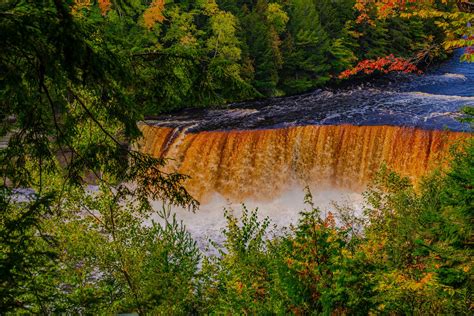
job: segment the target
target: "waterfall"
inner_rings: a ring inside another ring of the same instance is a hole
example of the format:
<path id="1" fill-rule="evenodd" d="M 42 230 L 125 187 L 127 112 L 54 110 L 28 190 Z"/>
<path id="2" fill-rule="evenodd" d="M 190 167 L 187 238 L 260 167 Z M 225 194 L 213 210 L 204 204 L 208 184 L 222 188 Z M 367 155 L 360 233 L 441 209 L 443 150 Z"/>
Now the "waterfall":
<path id="1" fill-rule="evenodd" d="M 166 167 L 166 171 L 177 171 L 190 176 L 184 185 L 193 196 L 203 202 L 213 193 L 217 193 L 233 201 L 242 201 L 246 199 L 269 200 L 294 186 L 309 186 L 323 189 L 338 188 L 359 191 L 363 190 L 383 163 L 400 173 L 415 180 L 432 170 L 445 164 L 449 157 L 449 148 L 455 142 L 472 136 L 468 133 L 418 129 L 409 127 L 333 125 L 319 126 L 310 125 L 275 129 L 187 132 L 176 129 L 143 124 L 141 128 L 144 136 L 139 146 L 141 150 L 154 156 L 171 158 Z"/>

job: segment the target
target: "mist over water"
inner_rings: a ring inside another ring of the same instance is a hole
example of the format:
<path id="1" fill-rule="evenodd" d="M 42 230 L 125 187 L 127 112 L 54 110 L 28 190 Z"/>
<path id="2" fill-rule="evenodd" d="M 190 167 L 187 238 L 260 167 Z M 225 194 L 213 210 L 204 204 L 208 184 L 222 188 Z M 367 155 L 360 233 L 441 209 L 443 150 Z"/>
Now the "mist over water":
<path id="1" fill-rule="evenodd" d="M 240 217 L 243 210 L 243 204 L 250 211 L 258 209 L 259 219 L 262 220 L 268 217 L 271 221 L 270 228 L 270 234 L 280 235 L 286 232 L 290 225 L 296 225 L 301 211 L 310 210 L 310 206 L 304 203 L 305 195 L 305 191 L 303 187 L 294 187 L 268 201 L 257 201 L 253 199 L 244 200 L 239 203 L 230 201 L 221 195 L 215 193 L 211 199 L 200 207 L 196 212 L 192 212 L 185 209 L 175 207 L 171 209 L 176 215 L 177 219 L 185 224 L 187 229 L 198 243 L 199 248 L 203 250 L 210 246 L 209 239 L 211 239 L 219 244 L 223 242 L 224 237 L 221 232 L 226 227 L 226 221 L 224 217 L 224 210 L 231 212 L 235 217 Z M 320 210 L 323 218 L 330 212 L 335 212 L 335 202 L 338 206 L 351 208 L 357 216 L 362 216 L 363 200 L 362 194 L 347 190 L 334 189 L 321 191 L 316 187 L 311 188 L 314 205 Z M 163 223 L 164 221 L 157 216 L 153 216 L 155 221 Z M 154 207 L 157 209 L 162 207 L 162 203 L 155 203 Z M 208 250 L 211 254 L 214 252 L 212 248 Z"/>

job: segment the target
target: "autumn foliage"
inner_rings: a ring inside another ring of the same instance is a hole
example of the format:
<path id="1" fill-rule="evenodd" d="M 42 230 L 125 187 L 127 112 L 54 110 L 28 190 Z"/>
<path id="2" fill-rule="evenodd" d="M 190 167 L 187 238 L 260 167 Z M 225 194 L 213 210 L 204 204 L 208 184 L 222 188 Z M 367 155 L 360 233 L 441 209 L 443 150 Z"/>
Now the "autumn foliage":
<path id="1" fill-rule="evenodd" d="M 72 13 L 77 14 L 83 10 L 89 10 L 94 6 L 95 2 L 91 0 L 74 0 L 74 2 L 72 6 Z M 111 0 L 98 0 L 97 3 L 96 3 L 102 15 L 105 16 L 112 8 L 112 4 Z"/>
<path id="2" fill-rule="evenodd" d="M 98 5 L 100 10 L 102 14 L 102 15 L 106 15 L 111 8 L 112 5 L 110 0 L 98 0 Z"/>
<path id="3" fill-rule="evenodd" d="M 357 0 L 354 7 L 359 13 L 357 21 L 359 23 L 367 21 L 371 22 L 370 13 L 375 12 L 376 18 L 385 18 L 397 11 L 404 11 L 408 9 L 408 8 L 412 8 L 423 3 L 427 3 L 432 1 L 401 0 L 396 1 L 390 0 L 377 1 L 375 0 Z"/>
<path id="4" fill-rule="evenodd" d="M 378 58 L 374 60 L 364 60 L 360 62 L 353 68 L 347 70 L 343 72 L 339 75 L 339 79 L 345 79 L 349 78 L 353 76 L 361 75 L 382 74 L 387 74 L 393 72 L 416 73 L 422 73 L 414 64 L 407 60 L 403 58 L 398 58 L 392 54 L 387 56 Z"/>
<path id="5" fill-rule="evenodd" d="M 438 3 L 447 4 L 451 1 L 445 0 L 438 1 L 430 0 L 356 0 L 354 7 L 360 14 L 357 22 L 370 21 L 370 15 L 374 14 L 376 18 L 386 18 L 396 13 L 409 12 L 414 12 L 422 10 L 431 10 L 435 8 L 434 4 Z M 458 3 L 470 2 L 466 0 L 455 1 Z"/>
<path id="6" fill-rule="evenodd" d="M 164 9 L 165 5 L 165 0 L 153 0 L 153 1 L 148 9 L 147 8 L 143 14 L 143 16 L 144 24 L 146 28 L 151 29 L 158 21 L 159 23 L 163 22 L 165 18 L 163 14 Z"/>
<path id="7" fill-rule="evenodd" d="M 468 41 L 460 39 L 460 35 L 469 37 L 473 34 L 472 21 L 472 14 L 474 6 L 473 2 L 466 0 L 449 1 L 445 0 L 438 1 L 430 0 L 357 0 L 353 8 L 358 12 L 356 23 L 360 24 L 364 23 L 375 26 L 377 20 L 383 20 L 393 16 L 403 17 L 408 19 L 416 16 L 425 19 L 434 19 L 435 23 L 440 27 L 447 36 L 444 43 L 447 49 L 463 47 L 468 47 L 462 59 L 465 61 L 474 61 L 471 45 L 472 41 Z M 444 10 L 439 8 L 439 4 L 450 5 L 454 5 L 454 2 L 457 6 L 457 10 L 448 9 Z"/>

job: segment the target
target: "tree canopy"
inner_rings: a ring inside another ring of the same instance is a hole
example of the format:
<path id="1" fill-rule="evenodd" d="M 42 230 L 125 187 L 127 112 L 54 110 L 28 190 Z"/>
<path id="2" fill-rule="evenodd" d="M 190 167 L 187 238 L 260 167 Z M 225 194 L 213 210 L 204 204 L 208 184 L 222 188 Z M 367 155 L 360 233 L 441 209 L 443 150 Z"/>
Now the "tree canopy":
<path id="1" fill-rule="evenodd" d="M 208 106 L 265 96 L 272 96 L 302 92 L 338 80 L 339 74 L 366 59 L 375 60 L 392 54 L 420 66 L 432 59 L 444 58 L 447 52 L 456 48 L 472 46 L 472 15 L 459 10 L 457 1 L 357 1 L 351 0 L 335 1 L 271 1 L 265 0 L 243 1 L 150 1 L 72 0 L 62 2 L 65 17 L 90 33 L 95 32 L 96 39 L 88 45 L 107 48 L 106 57 L 119 59 L 109 61 L 117 72 L 128 67 L 120 77 L 122 81 L 128 78 L 127 91 L 141 107 L 141 114 L 150 115 L 190 106 Z M 34 4 L 27 1 L 6 1 L 1 5 L 5 22 L 4 41 L 11 41 L 7 21 L 14 28 L 13 19 L 20 19 L 19 14 L 29 17 L 45 10 L 52 19 L 54 14 L 53 0 L 41 4 Z M 463 59 L 467 61 L 472 59 L 471 49 L 467 49 Z M 72 30 L 63 36 L 74 37 L 76 33 Z M 93 66 L 99 69 L 106 64 Z"/>

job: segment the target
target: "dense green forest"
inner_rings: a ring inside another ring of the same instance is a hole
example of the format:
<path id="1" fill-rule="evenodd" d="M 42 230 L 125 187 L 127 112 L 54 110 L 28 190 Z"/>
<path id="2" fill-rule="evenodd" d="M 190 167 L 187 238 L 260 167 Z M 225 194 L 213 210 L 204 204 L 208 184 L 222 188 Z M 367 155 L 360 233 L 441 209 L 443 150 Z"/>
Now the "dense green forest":
<path id="1" fill-rule="evenodd" d="M 206 314 L 210 313 L 237 314 L 472 314 L 472 239 L 474 162 L 472 141 L 460 144 L 449 167 L 428 177 L 418 187 L 384 168 L 366 195 L 365 219 L 355 219 L 350 210 L 340 209 L 324 219 L 308 197 L 308 211 L 303 212 L 297 226 L 271 238 L 270 222 L 259 222 L 255 212 L 246 211 L 240 220 L 227 213 L 226 239 L 215 257 L 202 254 L 185 228 L 170 213 L 171 205 L 197 210 L 199 203 L 181 186 L 186 175 L 162 172 L 165 159 L 150 157 L 133 149 L 132 143 L 141 135 L 136 123 L 146 116 L 188 107 L 215 106 L 233 101 L 298 93 L 341 80 L 339 75 L 364 60 L 375 60 L 391 54 L 411 64 L 422 65 L 446 56 L 450 48 L 472 45 L 472 29 L 467 23 L 473 16 L 457 10 L 456 1 L 429 1 L 407 13 L 396 6 L 391 14 L 381 15 L 376 1 L 367 8 L 352 0 L 207 1 L 71 0 L 9 0 L 0 2 L 0 136 L 9 135 L 8 145 L 0 149 L 0 314 Z M 167 223 L 143 225 L 156 211 Z M 150 200 L 166 201 L 162 210 L 153 210 Z M 90 182 L 99 185 L 97 190 L 89 190 Z M 336 226 L 334 216 L 345 224 Z"/>
<path id="2" fill-rule="evenodd" d="M 446 55 L 442 45 L 450 35 L 443 28 L 453 17 L 429 18 L 420 15 L 405 19 L 397 15 L 371 21 L 357 22 L 359 12 L 354 9 L 355 0 L 233 1 L 143 1 L 135 0 L 111 2 L 106 0 L 98 1 L 68 1 L 77 30 L 73 30 L 56 16 L 49 5 L 32 3 L 23 6 L 13 0 L 2 4 L 2 9 L 22 14 L 11 20 L 4 20 L 2 36 L 11 47 L 11 54 L 19 53 L 14 47 L 21 44 L 22 48 L 31 49 L 35 47 L 46 63 L 61 50 L 60 45 L 77 46 L 74 32 L 80 32 L 81 39 L 94 50 L 104 55 L 114 67 L 127 71 L 123 79 L 132 75 L 133 81 L 126 83 L 127 90 L 133 93 L 134 101 L 149 115 L 182 108 L 214 105 L 253 98 L 301 93 L 335 80 L 341 72 L 366 59 L 373 59 L 391 54 L 421 63 Z M 87 60 L 86 51 L 70 51 L 79 58 L 93 68 L 95 60 Z M 446 12 L 455 12 L 456 5 L 435 4 Z M 465 25 L 466 18 L 455 17 Z"/>

